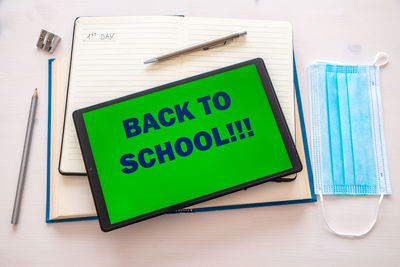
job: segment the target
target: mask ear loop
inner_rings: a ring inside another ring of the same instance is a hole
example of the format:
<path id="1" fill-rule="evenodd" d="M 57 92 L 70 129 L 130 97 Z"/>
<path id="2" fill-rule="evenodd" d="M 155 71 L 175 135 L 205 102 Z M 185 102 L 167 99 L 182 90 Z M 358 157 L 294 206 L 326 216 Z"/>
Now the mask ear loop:
<path id="1" fill-rule="evenodd" d="M 365 235 L 371 231 L 375 225 L 376 223 L 379 212 L 379 209 L 381 205 L 384 195 L 384 193 L 381 193 L 373 220 L 365 231 L 360 233 L 348 233 L 340 232 L 333 228 L 328 221 L 326 214 L 326 210 L 325 208 L 323 196 L 321 191 L 319 191 L 319 194 L 321 201 L 322 212 L 324 220 L 329 229 L 335 234 L 340 236 L 351 237 L 360 237 Z"/>
<path id="2" fill-rule="evenodd" d="M 383 52 L 378 52 L 375 57 L 374 60 L 373 65 L 380 67 L 386 65 L 388 63 L 389 59 L 389 55 L 387 53 Z M 383 62 L 378 63 L 378 61 L 380 61 L 383 60 Z"/>

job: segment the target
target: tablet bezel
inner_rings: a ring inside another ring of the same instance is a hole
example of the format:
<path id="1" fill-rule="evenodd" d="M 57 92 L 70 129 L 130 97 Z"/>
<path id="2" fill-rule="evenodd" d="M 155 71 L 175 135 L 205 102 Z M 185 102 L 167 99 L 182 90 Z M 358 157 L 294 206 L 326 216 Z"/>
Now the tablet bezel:
<path id="1" fill-rule="evenodd" d="M 105 232 L 171 212 L 231 193 L 264 183 L 271 180 L 301 171 L 302 165 L 285 119 L 263 60 L 260 58 L 250 60 L 229 66 L 174 82 L 136 93 L 81 109 L 77 110 L 73 112 L 73 118 L 83 156 L 85 167 L 87 172 L 92 193 L 98 216 L 101 229 Z M 135 98 L 170 88 L 179 85 L 204 78 L 221 73 L 253 64 L 256 66 L 259 76 L 261 80 L 273 114 L 292 165 L 292 168 L 278 173 L 260 178 L 200 197 L 138 216 L 117 223 L 111 224 L 99 179 L 83 117 L 84 113 Z"/>

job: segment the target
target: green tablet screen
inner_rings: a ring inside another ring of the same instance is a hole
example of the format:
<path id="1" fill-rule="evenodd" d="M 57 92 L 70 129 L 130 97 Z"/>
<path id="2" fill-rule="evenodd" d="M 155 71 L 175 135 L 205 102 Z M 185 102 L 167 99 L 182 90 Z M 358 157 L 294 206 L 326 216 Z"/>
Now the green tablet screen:
<path id="1" fill-rule="evenodd" d="M 292 168 L 291 162 L 256 67 L 252 64 L 141 96 L 83 113 L 83 117 L 105 203 L 111 225 L 116 223 L 232 187 Z"/>

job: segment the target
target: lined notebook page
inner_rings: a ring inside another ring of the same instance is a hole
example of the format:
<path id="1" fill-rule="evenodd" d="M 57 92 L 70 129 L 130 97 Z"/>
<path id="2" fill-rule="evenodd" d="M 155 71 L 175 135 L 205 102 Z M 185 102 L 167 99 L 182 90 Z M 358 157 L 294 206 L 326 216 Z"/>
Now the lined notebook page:
<path id="1" fill-rule="evenodd" d="M 159 85 L 176 80 L 180 77 L 181 65 L 179 59 L 171 60 L 155 64 L 144 65 L 143 61 L 161 53 L 160 51 L 172 50 L 182 46 L 182 28 L 183 18 L 174 16 L 162 16 L 158 17 L 81 17 L 75 23 L 70 79 L 66 109 L 64 130 L 60 163 L 60 172 L 65 173 L 86 173 L 72 117 L 72 112 L 78 109 Z"/>
<path id="2" fill-rule="evenodd" d="M 69 62 L 70 56 L 66 55 L 58 58 L 52 62 L 51 111 L 51 136 L 50 159 L 50 189 L 48 193 L 50 194 L 49 211 L 49 215 L 50 219 L 56 219 L 80 217 L 92 216 L 96 216 L 96 211 L 91 193 L 88 179 L 82 179 L 82 176 L 70 176 L 66 177 L 60 174 L 58 170 L 62 131 L 64 117 L 63 117 L 65 106 Z"/>
<path id="3" fill-rule="evenodd" d="M 72 59 L 62 147 L 60 163 L 60 171 L 64 173 L 86 173 L 72 118 L 72 112 L 77 109 L 149 88 L 179 79 L 208 71 L 257 57 L 263 58 L 265 62 L 290 130 L 294 135 L 294 109 L 292 32 L 291 25 L 287 22 L 280 22 L 260 20 L 247 20 L 179 17 L 173 16 L 163 16 L 159 17 L 100 17 L 78 18 L 75 26 Z M 236 39 L 227 46 L 216 48 L 206 51 L 199 51 L 155 64 L 143 65 L 144 60 L 181 47 L 213 38 L 240 30 L 247 30 L 247 37 Z"/>
<path id="4" fill-rule="evenodd" d="M 183 37 L 185 46 L 186 45 L 214 38 L 237 31 L 246 30 L 248 35 L 236 39 L 228 45 L 223 47 L 215 48 L 205 51 L 200 51 L 188 54 L 182 57 L 183 67 L 183 76 L 191 76 L 257 57 L 263 58 L 287 122 L 289 128 L 293 137 L 295 132 L 294 104 L 293 61 L 292 28 L 290 22 L 259 20 L 225 19 L 186 17 L 184 23 L 184 32 Z"/>

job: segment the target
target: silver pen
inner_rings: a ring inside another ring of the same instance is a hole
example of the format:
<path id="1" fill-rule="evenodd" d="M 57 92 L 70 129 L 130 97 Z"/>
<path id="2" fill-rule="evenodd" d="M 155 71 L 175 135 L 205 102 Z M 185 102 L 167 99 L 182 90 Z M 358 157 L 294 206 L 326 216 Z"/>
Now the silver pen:
<path id="1" fill-rule="evenodd" d="M 19 213 L 21 200 L 23 189 L 24 183 L 27 164 L 28 159 L 31 140 L 32 132 L 34 121 L 38 97 L 37 88 L 35 90 L 32 97 L 27 127 L 26 132 L 24 145 L 22 158 L 21 162 L 18 182 L 16 194 L 14 204 L 12 217 L 11 224 L 17 224 L 18 222 Z"/>
<path id="2" fill-rule="evenodd" d="M 152 58 L 145 61 L 144 60 L 144 64 L 146 64 L 158 62 L 162 60 L 168 59 L 179 55 L 201 49 L 205 50 L 221 45 L 225 45 L 229 43 L 234 39 L 247 34 L 247 31 L 240 31 L 238 32 L 237 32 L 222 36 L 215 39 L 210 40 L 191 45 L 162 55 L 157 57 Z"/>

